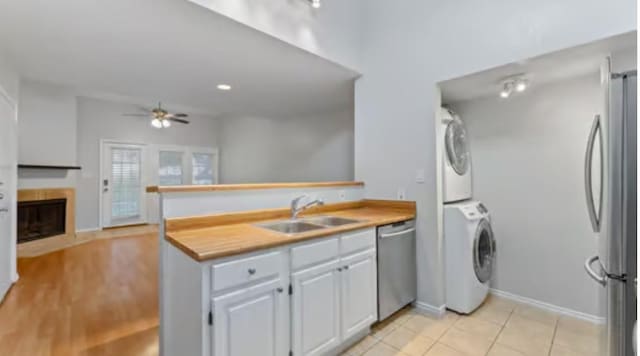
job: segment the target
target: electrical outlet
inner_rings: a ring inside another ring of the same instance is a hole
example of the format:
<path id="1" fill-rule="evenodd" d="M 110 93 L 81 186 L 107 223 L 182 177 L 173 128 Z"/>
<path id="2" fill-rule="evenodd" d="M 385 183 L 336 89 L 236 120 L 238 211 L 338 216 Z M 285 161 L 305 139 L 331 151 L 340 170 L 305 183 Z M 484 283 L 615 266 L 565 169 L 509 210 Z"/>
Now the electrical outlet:
<path id="1" fill-rule="evenodd" d="M 405 188 L 401 187 L 399 187 L 397 193 L 397 199 L 400 200 L 405 200 L 406 197 L 406 193 Z"/>
<path id="2" fill-rule="evenodd" d="M 346 200 L 346 192 L 344 190 L 340 190 L 338 193 L 339 195 L 339 199 L 343 201 Z"/>

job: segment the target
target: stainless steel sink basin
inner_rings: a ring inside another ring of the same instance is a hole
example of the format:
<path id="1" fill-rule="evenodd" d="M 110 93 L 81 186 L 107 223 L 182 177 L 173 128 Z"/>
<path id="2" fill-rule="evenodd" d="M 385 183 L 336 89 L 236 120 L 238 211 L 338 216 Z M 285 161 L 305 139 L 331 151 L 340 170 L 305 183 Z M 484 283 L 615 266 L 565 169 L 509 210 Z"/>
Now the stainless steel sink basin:
<path id="1" fill-rule="evenodd" d="M 344 225 L 357 223 L 361 221 L 357 220 L 332 216 L 323 216 L 319 217 L 316 217 L 304 219 L 304 221 L 314 224 L 321 225 L 329 227 L 332 227 Z"/>
<path id="2" fill-rule="evenodd" d="M 311 223 L 306 221 L 298 220 L 292 221 L 280 221 L 271 223 L 261 224 L 256 225 L 268 229 L 274 231 L 286 234 L 295 234 L 299 233 L 327 228 L 326 226 L 322 226 Z"/>

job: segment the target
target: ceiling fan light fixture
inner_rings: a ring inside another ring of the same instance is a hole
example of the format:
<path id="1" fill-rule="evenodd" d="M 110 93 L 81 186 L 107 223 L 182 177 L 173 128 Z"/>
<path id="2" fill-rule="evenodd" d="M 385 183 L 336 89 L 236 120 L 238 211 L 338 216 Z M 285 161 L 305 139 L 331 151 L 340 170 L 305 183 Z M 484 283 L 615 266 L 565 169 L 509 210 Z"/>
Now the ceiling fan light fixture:
<path id="1" fill-rule="evenodd" d="M 224 91 L 228 91 L 232 89 L 231 85 L 227 84 L 218 84 L 217 87 L 217 89 Z"/>
<path id="2" fill-rule="evenodd" d="M 167 128 L 171 126 L 171 122 L 167 119 L 165 119 L 161 121 L 161 124 L 163 128 Z"/>
<path id="3" fill-rule="evenodd" d="M 321 3 L 320 0 L 310 0 L 311 4 L 312 7 L 316 9 L 320 8 L 321 7 Z"/>
<path id="4" fill-rule="evenodd" d="M 156 128 L 161 128 L 163 127 L 163 123 L 157 118 L 155 118 L 151 120 L 151 125 Z"/>

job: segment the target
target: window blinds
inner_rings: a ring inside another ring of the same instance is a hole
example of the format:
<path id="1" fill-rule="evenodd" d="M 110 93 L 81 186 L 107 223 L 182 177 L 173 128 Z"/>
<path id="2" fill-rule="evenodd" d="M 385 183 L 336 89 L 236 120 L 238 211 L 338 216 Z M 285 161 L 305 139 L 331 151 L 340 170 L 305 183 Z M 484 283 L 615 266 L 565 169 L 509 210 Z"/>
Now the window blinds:
<path id="1" fill-rule="evenodd" d="M 111 211 L 112 219 L 123 219 L 135 217 L 140 215 L 141 183 L 141 150 L 136 148 L 115 147 L 111 149 L 111 171 L 112 207 Z"/>

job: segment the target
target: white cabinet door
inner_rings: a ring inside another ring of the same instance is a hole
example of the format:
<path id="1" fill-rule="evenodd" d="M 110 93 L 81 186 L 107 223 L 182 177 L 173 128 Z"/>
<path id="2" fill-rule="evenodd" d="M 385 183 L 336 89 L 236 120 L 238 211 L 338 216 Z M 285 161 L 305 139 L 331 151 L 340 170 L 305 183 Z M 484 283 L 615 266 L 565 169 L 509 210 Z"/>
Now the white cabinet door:
<path id="1" fill-rule="evenodd" d="M 274 356 L 288 355 L 289 349 L 289 298 L 286 287 L 282 279 L 277 279 L 242 289 L 213 298 L 213 311 L 212 342 L 213 356 L 251 356 L 255 355 Z"/>
<path id="2" fill-rule="evenodd" d="M 337 259 L 327 263 L 296 272 L 291 276 L 293 289 L 292 302 L 292 318 L 293 352 L 294 356 L 323 355 L 338 346 L 341 342 L 340 333 L 340 282 Z"/>
<path id="3" fill-rule="evenodd" d="M 376 261 L 375 251 L 374 249 L 353 255 L 342 259 L 340 264 L 342 303 L 341 313 L 342 329 L 342 337 L 344 341 L 368 327 L 377 320 L 377 284 Z"/>

